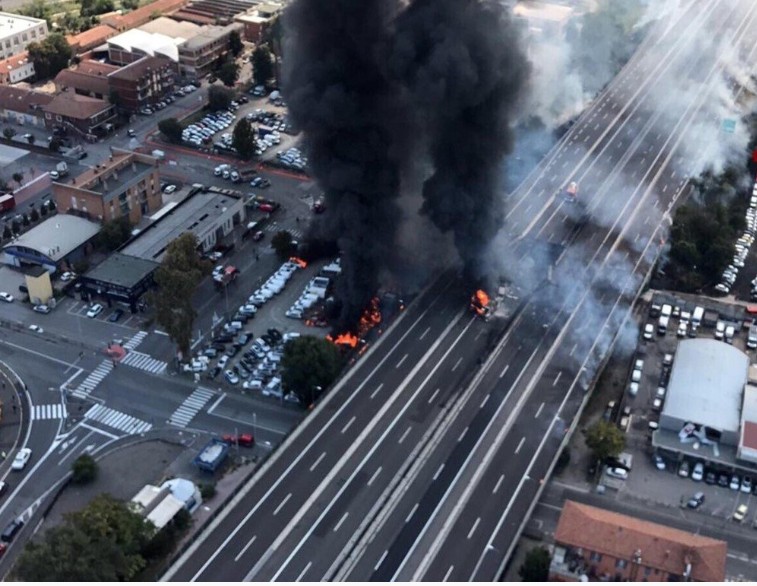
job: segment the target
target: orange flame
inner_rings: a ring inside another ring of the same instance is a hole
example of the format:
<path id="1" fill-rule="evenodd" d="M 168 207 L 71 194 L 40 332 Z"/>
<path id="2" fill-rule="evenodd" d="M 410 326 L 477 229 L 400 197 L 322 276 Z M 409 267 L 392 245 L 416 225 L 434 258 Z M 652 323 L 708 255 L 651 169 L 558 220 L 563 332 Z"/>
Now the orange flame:
<path id="1" fill-rule="evenodd" d="M 296 257 L 292 256 L 294 257 L 290 257 L 289 261 L 294 263 L 298 265 L 299 267 L 303 269 L 307 267 L 307 262 L 300 258 Z"/>
<path id="2" fill-rule="evenodd" d="M 348 347 L 354 348 L 359 344 L 359 338 L 349 333 L 343 333 L 334 338 L 329 335 L 327 339 L 337 345 L 350 346 Z"/>
<path id="3" fill-rule="evenodd" d="M 482 290 L 477 290 L 475 294 L 476 299 L 479 304 L 483 307 L 486 307 L 489 303 L 490 300 L 488 295 Z"/>

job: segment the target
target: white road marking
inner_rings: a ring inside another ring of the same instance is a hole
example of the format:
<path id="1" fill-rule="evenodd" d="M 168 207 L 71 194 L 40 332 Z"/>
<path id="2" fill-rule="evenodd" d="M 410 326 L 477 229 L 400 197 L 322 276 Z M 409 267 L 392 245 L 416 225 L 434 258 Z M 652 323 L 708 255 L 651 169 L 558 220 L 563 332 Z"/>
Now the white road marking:
<path id="1" fill-rule="evenodd" d="M 423 340 L 426 335 L 427 335 L 431 328 L 430 326 L 426 328 L 426 329 L 422 334 L 419 339 L 422 340 Z"/>
<path id="2" fill-rule="evenodd" d="M 480 409 L 484 407 L 484 406 L 488 401 L 490 397 L 490 394 L 487 394 L 480 405 Z"/>
<path id="3" fill-rule="evenodd" d="M 388 554 L 388 550 L 386 550 L 382 555 L 378 561 L 374 568 L 374 572 L 375 570 L 376 572 L 381 565 Z"/>
<path id="4" fill-rule="evenodd" d="M 253 543 L 256 539 L 256 535 L 250 539 L 250 540 L 244 547 L 237 555 L 234 559 L 235 562 L 238 562 L 239 560 Z"/>
<path id="5" fill-rule="evenodd" d="M 468 541 L 471 538 L 479 524 L 481 520 L 479 516 L 474 523 L 467 536 Z"/>
<path id="6" fill-rule="evenodd" d="M 492 493 L 495 494 L 497 493 L 500 487 L 500 486 L 504 479 L 504 475 L 503 473 L 500 477 L 493 490 Z"/>
<path id="7" fill-rule="evenodd" d="M 411 430 L 412 426 L 409 426 L 400 438 L 398 442 L 400 445 L 404 441 Z"/>
<path id="8" fill-rule="evenodd" d="M 337 532 L 338 530 L 349 515 L 349 512 L 345 512 L 344 514 L 337 524 L 333 527 L 333 532 Z"/>
<path id="9" fill-rule="evenodd" d="M 556 386 L 562 374 L 562 371 L 560 371 L 555 378 L 552 385 L 554 387 Z"/>
<path id="10" fill-rule="evenodd" d="M 377 393 L 381 390 L 384 385 L 384 383 L 381 383 L 370 396 L 370 399 L 373 399 Z"/>
<path id="11" fill-rule="evenodd" d="M 525 437 L 522 437 L 518 445 L 515 450 L 515 454 L 518 454 L 523 445 L 525 441 Z"/>
<path id="12" fill-rule="evenodd" d="M 439 475 L 442 471 L 446 464 L 442 463 L 435 473 L 433 477 L 432 476 L 432 481 L 435 481 L 438 477 Z"/>
<path id="13" fill-rule="evenodd" d="M 462 360 L 462 357 L 460 357 L 456 362 L 452 369 L 453 373 L 455 371 L 460 364 Z"/>
<path id="14" fill-rule="evenodd" d="M 463 439 L 467 432 L 469 428 L 469 426 L 466 426 L 465 428 L 458 438 L 457 442 L 459 443 Z"/>
<path id="15" fill-rule="evenodd" d="M 507 372 L 509 368 L 509 364 L 505 366 L 500 375 L 499 378 L 503 378 Z"/>
<path id="16" fill-rule="evenodd" d="M 349 428 L 356 419 L 356 416 L 353 416 L 343 428 L 342 427 L 341 434 L 344 434 Z"/>
<path id="17" fill-rule="evenodd" d="M 546 403 L 542 402 L 539 407 L 537 411 L 534 416 L 534 418 L 538 418 L 541 413 L 543 408 L 546 405 L 544 404 Z"/>
<path id="18" fill-rule="evenodd" d="M 429 399 L 428 402 L 429 404 L 433 402 L 440 390 L 440 388 L 437 388 Z"/>
<path id="19" fill-rule="evenodd" d="M 452 564 L 446 573 L 442 581 L 445 582 L 447 582 L 454 568 L 454 564 L 453 566 Z"/>
<path id="20" fill-rule="evenodd" d="M 372 476 L 367 483 L 368 486 L 370 486 L 380 473 L 382 471 L 382 467 L 380 466 L 381 467 L 377 468 L 375 472 Z"/>
<path id="21" fill-rule="evenodd" d="M 326 455 L 326 454 L 325 450 L 317 459 L 310 468 L 311 473 L 318 465 Z"/>
<path id="22" fill-rule="evenodd" d="M 396 367 L 396 368 L 400 368 L 400 367 L 408 357 L 408 356 L 407 352 L 400 360 L 397 364 Z"/>
<path id="23" fill-rule="evenodd" d="M 276 516 L 277 514 L 283 507 L 288 501 L 291 497 L 292 495 L 293 494 L 289 493 L 287 495 L 282 501 L 276 508 L 273 513 L 273 516 Z"/>
<path id="24" fill-rule="evenodd" d="M 419 505 L 419 503 L 416 503 L 408 515 L 405 520 L 405 523 L 409 522 L 412 517 L 416 511 Z"/>

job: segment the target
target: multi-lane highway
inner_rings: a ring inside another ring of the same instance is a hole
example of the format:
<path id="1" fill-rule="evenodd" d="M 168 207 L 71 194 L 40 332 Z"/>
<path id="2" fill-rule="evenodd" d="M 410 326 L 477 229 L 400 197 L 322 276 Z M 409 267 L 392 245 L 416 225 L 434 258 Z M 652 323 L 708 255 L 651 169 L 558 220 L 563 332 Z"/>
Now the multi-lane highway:
<path id="1" fill-rule="evenodd" d="M 497 250 L 512 268 L 508 275 L 535 290 L 511 318 L 484 323 L 466 313 L 465 285 L 446 275 L 430 286 L 289 439 L 165 576 L 174 580 L 493 580 L 501 570 L 546 476 L 584 401 L 592 379 L 613 341 L 635 339 L 635 329 L 626 324 L 629 310 L 660 249 L 670 210 L 688 184 L 676 156 L 713 92 L 721 67 L 717 52 L 696 50 L 704 36 L 713 35 L 731 45 L 751 49 L 755 39 L 749 35 L 757 7 L 747 0 L 732 3 L 716 0 L 694 4 L 657 26 L 628 65 L 509 200 L 507 247 Z M 694 90 L 685 93 L 661 95 L 657 88 L 670 76 L 686 76 Z M 579 203 L 568 203 L 558 192 L 571 180 L 579 183 Z M 538 241 L 557 245 L 558 257 L 540 258 Z M 513 238 L 527 245 L 512 247 Z"/>

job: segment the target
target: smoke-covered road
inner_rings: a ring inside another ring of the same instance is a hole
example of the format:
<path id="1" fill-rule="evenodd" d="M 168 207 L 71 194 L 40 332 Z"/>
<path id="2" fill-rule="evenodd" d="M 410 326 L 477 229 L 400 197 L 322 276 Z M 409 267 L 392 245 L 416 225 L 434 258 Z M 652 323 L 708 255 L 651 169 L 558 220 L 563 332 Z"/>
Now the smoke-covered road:
<path id="1" fill-rule="evenodd" d="M 695 2 L 693 9 L 654 30 L 648 43 L 511 199 L 510 225 L 491 253 L 512 279 L 533 285 L 537 291 L 511 323 L 507 334 L 469 386 L 478 359 L 486 356 L 492 325 L 473 320 L 465 311 L 465 288 L 448 274 L 421 296 L 383 339 L 266 464 L 253 481 L 178 563 L 169 577 L 181 580 L 297 580 L 350 579 L 492 580 L 497 576 L 585 396 L 585 390 L 612 343 L 636 344 L 637 330 L 625 322 L 631 305 L 660 248 L 667 224 L 666 213 L 685 188 L 691 136 L 711 136 L 709 125 L 720 125 L 708 113 L 725 62 L 718 51 L 700 51 L 703 36 L 750 52 L 757 41 L 757 6 L 751 0 Z M 539 247 L 526 244 L 542 240 L 562 247 L 550 284 L 543 279 L 552 259 L 539 259 Z M 688 80 L 692 91 L 659 95 L 669 77 Z M 579 204 L 567 203 L 556 192 L 570 181 L 579 182 Z M 522 238 L 523 246 L 513 247 L 511 238 Z M 522 250 L 529 250 L 529 259 L 521 261 Z"/>

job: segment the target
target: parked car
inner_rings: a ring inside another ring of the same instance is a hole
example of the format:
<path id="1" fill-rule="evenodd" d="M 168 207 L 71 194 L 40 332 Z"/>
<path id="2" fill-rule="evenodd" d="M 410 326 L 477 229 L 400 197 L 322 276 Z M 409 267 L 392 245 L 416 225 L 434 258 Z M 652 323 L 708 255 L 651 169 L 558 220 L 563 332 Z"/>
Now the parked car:
<path id="1" fill-rule="evenodd" d="M 733 514 L 733 520 L 737 522 L 743 522 L 747 515 L 748 511 L 748 506 L 745 504 L 741 504 L 736 509 Z"/>
<path id="2" fill-rule="evenodd" d="M 108 321 L 114 323 L 120 320 L 124 313 L 123 309 L 118 308 L 108 317 Z"/>
<path id="3" fill-rule="evenodd" d="M 653 459 L 655 466 L 658 470 L 664 470 L 666 469 L 666 465 L 664 459 L 658 454 L 653 455 Z"/>
<path id="4" fill-rule="evenodd" d="M 10 294 L 6 292 L 0 292 L 0 300 L 10 303 L 14 301 L 14 297 Z"/>
<path id="5" fill-rule="evenodd" d="M 26 447 L 19 450 L 15 457 L 11 466 L 11 469 L 15 471 L 20 471 L 24 469 L 28 463 L 31 457 L 32 453 L 31 449 Z"/>
<path id="6" fill-rule="evenodd" d="M 239 377 L 231 370 L 227 370 L 223 373 L 226 379 L 230 384 L 235 385 L 239 383 L 240 381 Z"/>
<path id="7" fill-rule="evenodd" d="M 703 492 L 698 492 L 692 496 L 687 503 L 687 507 L 693 509 L 697 509 L 705 502 L 705 496 Z"/>
<path id="8" fill-rule="evenodd" d="M 171 184 L 167 186 L 166 186 L 163 191 L 166 194 L 170 194 L 176 191 L 176 185 Z"/>
<path id="9" fill-rule="evenodd" d="M 41 304 L 33 306 L 33 311 L 44 314 L 47 314 L 51 312 L 51 308 L 47 305 L 43 304 Z"/>
<path id="10" fill-rule="evenodd" d="M 619 467 L 608 467 L 606 470 L 607 475 L 611 477 L 620 479 L 625 480 L 628 478 L 628 472 L 625 468 Z"/>
<path id="11" fill-rule="evenodd" d="M 90 318 L 94 318 L 98 316 L 103 310 L 104 308 L 101 304 L 97 303 L 93 305 L 92 305 L 85 315 Z"/>
<path id="12" fill-rule="evenodd" d="M 690 467 L 688 462 L 684 460 L 681 463 L 678 470 L 678 474 L 679 476 L 684 478 L 688 478 L 690 474 Z"/>
<path id="13" fill-rule="evenodd" d="M 741 480 L 738 475 L 733 475 L 731 478 L 730 483 L 729 485 L 731 490 L 739 491 L 741 484 Z"/>
<path id="14" fill-rule="evenodd" d="M 694 467 L 691 473 L 691 479 L 697 482 L 702 481 L 704 477 L 704 464 L 701 462 L 697 462 Z"/>

